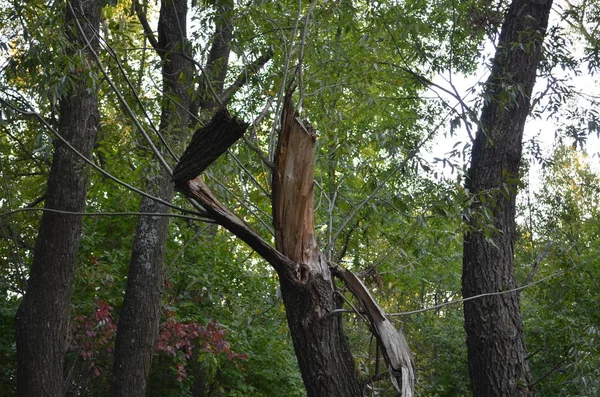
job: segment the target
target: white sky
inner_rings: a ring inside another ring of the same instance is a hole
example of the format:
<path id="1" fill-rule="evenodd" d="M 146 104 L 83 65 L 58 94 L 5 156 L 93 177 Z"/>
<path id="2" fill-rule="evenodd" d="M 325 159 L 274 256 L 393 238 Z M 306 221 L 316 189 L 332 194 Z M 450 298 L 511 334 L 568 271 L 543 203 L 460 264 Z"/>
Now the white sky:
<path id="1" fill-rule="evenodd" d="M 529 117 L 525 127 L 523 143 L 527 142 L 533 137 L 537 137 L 545 158 L 549 157 L 556 142 L 555 133 L 558 127 L 553 120 L 537 119 Z M 470 88 L 486 81 L 489 74 L 488 68 L 483 63 L 474 75 L 470 76 L 458 75 L 452 75 L 452 82 L 458 93 L 462 96 L 465 103 L 472 104 L 480 93 L 480 87 L 472 94 Z M 446 153 L 450 151 L 456 142 L 461 141 L 463 146 L 469 139 L 466 129 L 463 127 L 454 131 L 454 136 L 450 137 L 439 134 L 429 152 L 428 159 L 447 157 Z M 590 76 L 587 72 L 587 66 L 583 65 L 579 76 L 569 75 L 569 83 L 578 90 L 588 95 L 595 95 L 600 97 L 600 78 Z M 589 136 L 584 150 L 588 153 L 588 160 L 593 169 L 600 175 L 600 140 L 597 135 L 593 134 Z M 531 187 L 535 190 L 539 187 L 537 183 L 542 166 L 534 162 L 530 169 L 530 179 Z M 452 87 L 448 82 L 448 76 L 438 76 L 433 81 L 437 84 L 452 91 Z M 433 169 L 441 175 L 452 177 L 449 167 L 442 168 L 442 164 L 434 165 Z M 451 105 L 457 104 L 457 100 L 450 95 L 437 90 L 440 95 Z M 538 78 L 534 90 L 534 94 L 547 86 L 543 79 Z M 491 59 L 495 50 L 493 45 L 489 43 L 484 50 L 490 55 L 486 58 Z M 558 13 L 554 11 L 550 21 L 550 26 L 558 21 Z M 565 72 L 558 68 L 554 72 L 566 76 Z M 582 54 L 583 48 L 575 48 L 575 50 Z M 585 102 L 580 100 L 579 106 L 586 106 Z M 568 139 L 563 142 L 570 144 L 573 141 Z M 524 157 L 528 158 L 528 153 L 524 149 Z M 555 4 L 555 11 L 561 8 Z M 449 132 L 449 122 L 447 128 Z"/>

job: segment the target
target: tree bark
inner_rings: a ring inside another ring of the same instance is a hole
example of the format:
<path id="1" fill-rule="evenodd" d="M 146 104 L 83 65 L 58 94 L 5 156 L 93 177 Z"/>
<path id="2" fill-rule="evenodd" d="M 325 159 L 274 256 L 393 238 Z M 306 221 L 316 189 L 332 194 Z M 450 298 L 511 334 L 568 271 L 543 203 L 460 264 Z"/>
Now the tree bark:
<path id="1" fill-rule="evenodd" d="M 311 128 L 304 125 L 297 117 L 289 97 L 285 102 L 272 186 L 273 190 L 272 202 L 276 244 L 277 250 L 297 264 L 295 277 L 279 277 L 289 327 L 302 376 L 308 396 L 361 396 L 362 392 L 357 376 L 352 355 L 342 328 L 341 314 L 331 314 L 338 306 L 331 272 L 315 240 L 314 229 L 313 189 L 315 136 Z"/>
<path id="2" fill-rule="evenodd" d="M 141 215 L 138 220 L 133 246 L 126 291 L 120 314 L 115 347 L 115 356 L 110 391 L 111 397 L 121 396 L 125 397 L 144 396 L 158 332 L 162 310 L 162 296 L 164 285 L 164 264 L 169 217 L 165 217 Z M 187 0 L 162 0 L 158 28 L 158 48 L 162 61 L 163 94 L 161 120 L 159 131 L 176 151 L 183 141 L 190 121 L 189 110 L 191 103 L 189 89 L 193 66 L 189 60 L 179 54 L 185 53 L 188 45 L 186 36 L 187 22 Z M 156 175 L 147 179 L 147 190 L 166 201 L 171 202 L 174 192 L 170 174 L 166 169 L 148 169 L 150 175 Z M 168 208 L 148 198 L 143 198 L 140 208 L 141 213 L 167 213 Z"/>
<path id="3" fill-rule="evenodd" d="M 524 125 L 529 112 L 530 100 L 542 51 L 542 45 L 552 4 L 552 0 L 514 0 L 507 12 L 500 36 L 497 52 L 492 64 L 492 71 L 483 93 L 485 101 L 478 130 L 473 146 L 471 163 L 466 183 L 467 190 L 477 198 L 488 195 L 484 205 L 480 200 L 472 206 L 468 222 L 471 230 L 465 234 L 462 288 L 464 298 L 486 293 L 502 292 L 515 288 L 514 271 L 514 247 L 516 235 L 515 202 L 521 157 Z M 471 387 L 475 396 L 534 396 L 520 313 L 518 292 L 511 292 L 472 300 L 464 302 L 464 309 Z M 492 215 L 495 230 L 490 238 L 482 229 L 480 218 L 485 205 Z"/>
<path id="4" fill-rule="evenodd" d="M 67 346 L 66 342 L 69 325 L 69 311 L 82 224 L 82 216 L 44 212 L 40 222 L 40 227 L 34 250 L 27 290 L 16 316 L 16 337 L 18 374 L 17 383 L 19 396 L 64 396 L 63 364 Z M 60 101 L 59 132 L 75 149 L 88 158 L 95 141 L 99 122 L 97 89 L 89 89 L 89 73 L 94 73 L 93 59 L 75 20 L 79 22 L 94 51 L 98 50 L 98 31 L 101 6 L 99 1 L 94 0 L 82 2 L 73 0 L 66 5 L 66 32 L 71 44 L 70 53 L 82 52 L 87 55 L 69 76 L 74 84 Z M 44 208 L 81 213 L 84 209 L 89 166 L 61 141 L 56 141 Z"/>
<path id="5" fill-rule="evenodd" d="M 160 322 L 164 284 L 164 263 L 169 217 L 140 216 L 138 222 L 131 260 L 127 287 L 119 319 L 110 396 L 144 396 Z M 193 93 L 188 89 L 192 86 L 193 64 L 179 53 L 186 53 L 188 47 L 187 36 L 187 2 L 183 0 L 162 0 L 158 29 L 157 50 L 163 61 L 163 98 L 160 131 L 178 153 L 186 137 L 185 132 L 192 123 L 191 114 L 197 114 L 198 104 L 207 111 L 214 111 L 215 101 L 210 99 L 221 92 L 227 68 L 232 29 L 228 13 L 232 12 L 233 2 L 228 0 L 216 1 L 219 16 L 204 78 L 205 84 L 198 94 L 200 101 L 192 101 Z M 171 176 L 166 170 L 154 171 L 159 174 L 148 182 L 148 190 L 164 200 L 171 202 L 174 192 Z M 141 213 L 168 212 L 167 208 L 149 199 L 144 198 L 140 208 Z M 212 82 L 212 78 L 217 78 L 217 83 Z"/>

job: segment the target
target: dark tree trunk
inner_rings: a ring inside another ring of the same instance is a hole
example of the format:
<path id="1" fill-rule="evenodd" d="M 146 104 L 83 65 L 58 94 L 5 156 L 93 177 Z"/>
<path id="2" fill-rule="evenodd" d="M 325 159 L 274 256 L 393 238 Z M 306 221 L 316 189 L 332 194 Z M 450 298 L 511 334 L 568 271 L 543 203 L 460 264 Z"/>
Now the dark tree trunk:
<path id="1" fill-rule="evenodd" d="M 144 396 L 158 332 L 161 314 L 164 283 L 164 263 L 169 217 L 141 216 L 138 221 L 130 265 L 127 288 L 119 319 L 111 392 L 111 396 Z M 186 20 L 187 16 L 187 2 L 183 0 L 162 0 L 159 20 L 157 50 L 162 59 L 163 97 L 160 131 L 178 153 L 186 137 L 185 132 L 191 123 L 191 115 L 197 112 L 190 89 L 192 85 L 193 65 L 187 58 L 176 54 L 187 52 Z M 214 107 L 216 101 L 207 99 L 221 92 L 229 56 L 229 47 L 231 39 L 231 26 L 226 17 L 219 17 L 207 67 L 207 76 L 215 76 L 222 83 L 212 83 L 212 90 L 206 82 L 199 94 L 201 107 Z M 147 190 L 170 202 L 173 196 L 173 186 L 170 173 L 160 170 L 155 178 L 148 181 Z M 140 209 L 141 213 L 168 212 L 166 207 L 144 197 Z M 217 2 L 220 16 L 232 12 L 233 2 L 227 0 Z"/>
<path id="2" fill-rule="evenodd" d="M 16 316 L 16 336 L 18 371 L 18 395 L 34 397 L 64 395 L 63 368 L 69 322 L 69 311 L 72 292 L 72 284 L 80 239 L 82 216 L 44 212 L 41 219 L 39 232 L 36 242 L 27 290 Z M 80 72 L 69 76 L 74 82 L 73 86 L 60 101 L 59 133 L 77 150 L 88 158 L 94 143 L 99 122 L 97 93 L 95 89 L 89 91 L 89 73 L 93 71 L 94 59 L 90 56 L 74 69 Z M 45 208 L 74 212 L 84 211 L 88 172 L 88 167 L 84 161 L 62 142 L 57 140 L 47 187 Z M 66 19 L 67 34 L 72 46 L 69 53 L 80 51 L 89 54 L 89 49 L 75 22 L 76 17 L 94 50 L 98 49 L 97 29 L 98 31 L 101 5 L 99 1 L 92 0 L 83 2 L 75 1 L 67 4 Z M 72 14 L 70 4 L 76 15 Z"/>
<path id="3" fill-rule="evenodd" d="M 162 308 L 162 296 L 164 285 L 164 264 L 169 217 L 143 216 L 139 217 L 134 241 L 126 290 L 122 308 L 120 312 L 110 395 L 126 397 L 144 396 L 158 332 Z M 162 60 L 163 94 L 160 132 L 176 151 L 185 138 L 185 132 L 189 124 L 189 108 L 191 103 L 189 89 L 192 72 L 192 65 L 190 61 L 177 53 L 185 53 L 187 46 L 186 32 L 187 0 L 162 0 L 158 28 L 158 48 Z M 157 175 L 147 180 L 147 190 L 166 201 L 171 202 L 173 195 L 173 186 L 170 182 L 171 175 L 165 169 L 150 169 L 148 173 Z M 148 198 L 143 198 L 140 208 L 140 213 L 167 213 L 168 208 Z"/>
<path id="4" fill-rule="evenodd" d="M 341 314 L 330 314 L 338 307 L 332 276 L 324 256 L 317 246 L 314 234 L 313 191 L 315 137 L 310 127 L 305 127 L 296 117 L 293 107 L 288 97 L 284 110 L 275 169 L 273 176 L 273 217 L 277 250 L 297 264 L 295 275 L 280 274 L 282 296 L 298 362 L 308 396 L 361 396 L 362 392 L 357 376 L 352 355 L 343 332 Z"/>
<path id="5" fill-rule="evenodd" d="M 529 112 L 530 100 L 541 55 L 552 0 L 514 0 L 509 9 L 501 31 L 497 52 L 492 65 L 492 71 L 483 94 L 486 101 L 482 111 L 480 126 L 473 146 L 471 163 L 466 186 L 474 196 L 491 195 L 484 203 L 479 202 L 474 205 L 468 222 L 472 228 L 465 236 L 464 246 L 462 290 L 465 298 L 481 294 L 507 291 L 515 288 L 514 271 L 514 245 L 516 236 L 515 213 L 515 201 L 521 156 L 524 125 Z M 464 302 L 469 368 L 472 389 L 475 396 L 534 396 L 529 368 L 517 292 L 503 294 L 483 297 Z M 476 220 L 486 204 L 493 215 L 495 231 L 490 239 L 481 229 L 481 221 Z"/>
<path id="6" fill-rule="evenodd" d="M 213 92 L 220 96 L 223 91 L 225 78 L 227 73 L 231 48 L 231 43 L 233 36 L 233 25 L 231 18 L 234 8 L 233 0 L 213 0 L 217 10 L 215 25 L 215 31 L 212 38 L 212 44 L 209 53 L 206 68 L 207 75 L 203 77 L 204 87 L 199 93 L 199 108 L 211 112 L 220 105 L 214 97 Z M 213 88 L 208 87 L 208 80 Z"/>

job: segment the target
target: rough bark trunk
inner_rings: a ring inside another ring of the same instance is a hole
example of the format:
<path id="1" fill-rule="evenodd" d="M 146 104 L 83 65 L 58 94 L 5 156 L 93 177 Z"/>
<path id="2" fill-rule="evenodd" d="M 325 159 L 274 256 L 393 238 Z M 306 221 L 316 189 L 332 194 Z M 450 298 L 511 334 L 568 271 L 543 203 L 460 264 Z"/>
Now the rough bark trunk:
<path id="1" fill-rule="evenodd" d="M 133 397 L 145 395 L 161 314 L 164 283 L 164 264 L 169 217 L 139 216 L 133 247 L 127 285 L 122 308 L 120 314 L 115 349 L 115 359 L 110 390 L 111 396 Z M 158 49 L 162 60 L 163 94 L 160 132 L 176 151 L 185 138 L 185 133 L 189 123 L 189 109 L 191 102 L 189 88 L 193 69 L 190 61 L 177 53 L 185 53 L 187 46 L 186 32 L 187 20 L 187 0 L 162 0 L 158 28 Z M 164 169 L 150 169 L 148 173 L 157 175 L 147 180 L 147 190 L 166 201 L 171 202 L 173 195 L 173 186 L 170 182 L 171 175 Z M 168 208 L 145 197 L 140 206 L 140 213 L 153 213 L 168 212 Z"/>
<path id="2" fill-rule="evenodd" d="M 315 137 L 310 127 L 306 127 L 296 116 L 289 97 L 284 110 L 272 186 L 273 220 L 275 228 L 276 249 L 298 265 L 294 279 L 280 276 L 282 296 L 298 362 L 308 396 L 361 396 L 362 392 L 357 376 L 352 355 L 343 332 L 341 314 L 331 314 L 337 307 L 337 303 L 332 275 L 324 257 L 317 246 L 314 234 L 313 191 Z"/>
<path id="3" fill-rule="evenodd" d="M 471 209 L 473 215 L 468 221 L 472 229 L 465 235 L 464 247 L 462 291 L 465 298 L 481 294 L 505 291 L 515 288 L 514 271 L 514 246 L 516 234 L 515 215 L 515 201 L 522 148 L 522 136 L 542 50 L 542 45 L 552 1 L 548 0 L 514 0 L 508 11 L 501 32 L 497 52 L 492 65 L 492 71 L 483 94 L 486 101 L 481 114 L 480 126 L 473 145 L 472 156 L 466 187 L 475 196 L 490 195 L 494 199 L 476 203 Z M 534 396 L 528 364 L 517 292 L 483 297 L 465 302 L 464 309 L 471 386 L 475 396 Z M 485 204 L 492 213 L 495 230 L 490 242 L 476 219 Z"/>
<path id="4" fill-rule="evenodd" d="M 231 43 L 233 36 L 233 25 L 231 19 L 231 14 L 233 13 L 234 5 L 232 0 L 214 0 L 217 11 L 215 25 L 215 31 L 212 37 L 212 44 L 209 53 L 206 68 L 207 75 L 203 77 L 205 86 L 199 93 L 199 105 L 201 109 L 212 111 L 219 106 L 211 91 L 220 95 L 223 91 L 224 83 L 227 73 L 231 48 Z M 208 86 L 208 81 L 212 86 L 212 91 Z"/>
<path id="5" fill-rule="evenodd" d="M 119 322 L 111 387 L 111 396 L 144 396 L 160 321 L 164 283 L 164 270 L 165 248 L 169 219 L 165 217 L 140 216 L 138 222 L 130 266 L 128 282 Z M 198 106 L 212 112 L 217 103 L 213 96 L 221 93 L 228 63 L 232 33 L 232 27 L 229 16 L 233 9 L 233 1 L 223 0 L 215 2 L 219 16 L 204 78 L 205 84 L 198 94 L 199 100 L 193 101 L 190 89 L 193 66 L 189 60 L 176 54 L 187 52 L 187 33 L 186 29 L 187 4 L 185 0 L 162 0 L 158 31 L 157 50 L 163 61 L 163 98 L 160 131 L 178 152 L 186 135 L 184 131 L 192 124 L 190 115 L 197 114 Z M 169 172 L 161 169 L 156 177 L 148 182 L 148 190 L 167 201 L 171 201 L 173 196 L 173 186 Z M 139 212 L 167 212 L 166 208 L 148 199 L 143 199 Z"/>
<path id="6" fill-rule="evenodd" d="M 27 290 L 16 316 L 16 334 L 18 377 L 18 395 L 35 397 L 64 395 L 63 367 L 69 321 L 69 311 L 72 292 L 72 283 L 80 240 L 82 216 L 44 212 L 41 219 L 39 232 L 34 250 Z M 93 61 L 90 57 L 75 69 L 81 71 L 68 77 L 74 81 L 73 89 L 69 90 L 60 102 L 59 133 L 76 149 L 88 158 L 95 140 L 99 121 L 97 91 L 88 87 L 89 72 L 93 73 Z M 57 141 L 47 187 L 45 208 L 76 212 L 84 211 L 88 172 L 87 164 L 62 142 Z M 99 27 L 101 5 L 99 1 L 73 1 L 67 5 L 66 18 L 67 34 L 72 45 L 71 54 L 80 51 L 90 54 L 86 42 L 74 20 L 78 20 L 94 50 L 98 49 L 98 39 L 95 33 Z"/>

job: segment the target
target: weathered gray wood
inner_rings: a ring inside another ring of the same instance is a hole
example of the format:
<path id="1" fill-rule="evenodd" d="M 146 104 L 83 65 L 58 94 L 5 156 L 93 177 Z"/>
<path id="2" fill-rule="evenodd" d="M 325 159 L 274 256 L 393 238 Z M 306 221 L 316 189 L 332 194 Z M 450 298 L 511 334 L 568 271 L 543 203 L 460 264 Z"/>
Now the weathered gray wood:
<path id="1" fill-rule="evenodd" d="M 341 278 L 350 291 L 359 301 L 368 319 L 381 348 L 385 360 L 388 366 L 388 370 L 393 384 L 402 397 L 412 397 L 414 393 L 414 388 L 416 380 L 415 369 L 411 353 L 409 347 L 401 330 L 396 330 L 391 321 L 387 319 L 384 311 L 377 303 L 367 288 L 357 276 L 352 272 L 338 265 L 330 264 L 335 274 Z"/>

